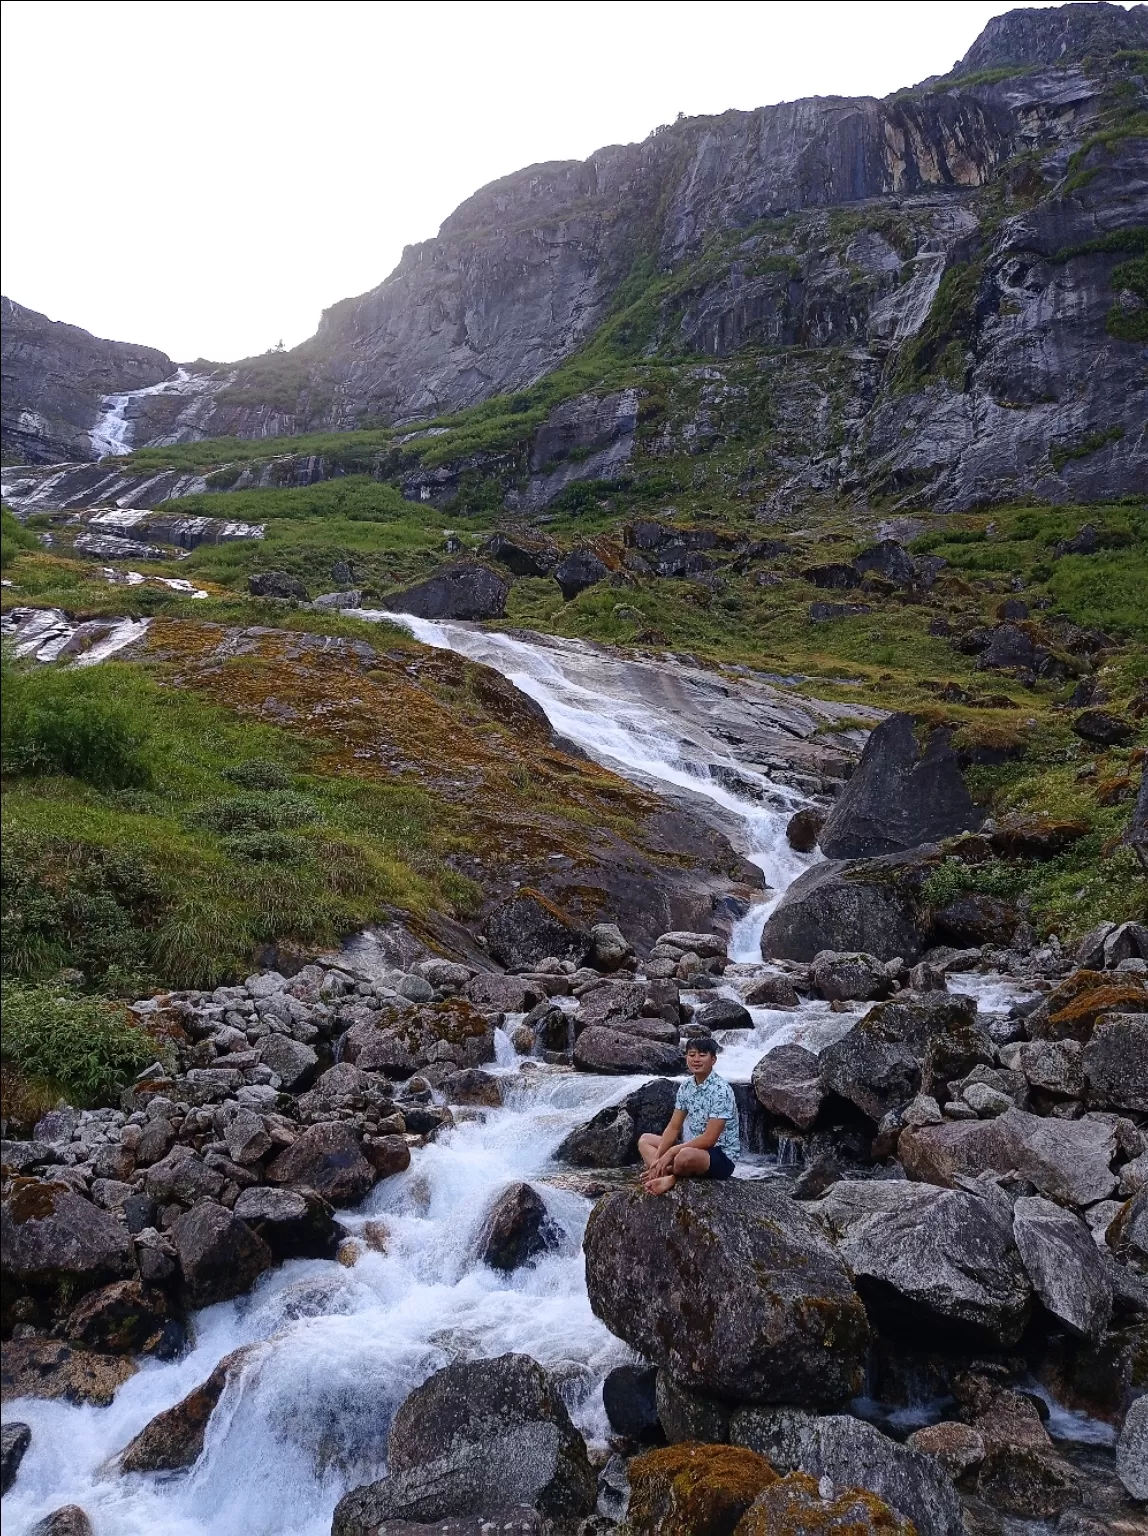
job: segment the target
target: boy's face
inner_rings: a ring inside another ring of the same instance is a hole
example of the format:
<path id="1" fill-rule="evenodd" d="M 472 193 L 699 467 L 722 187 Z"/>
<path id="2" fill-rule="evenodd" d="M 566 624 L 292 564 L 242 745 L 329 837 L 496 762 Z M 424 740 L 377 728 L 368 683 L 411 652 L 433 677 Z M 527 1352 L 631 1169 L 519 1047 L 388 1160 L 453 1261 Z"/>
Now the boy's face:
<path id="1" fill-rule="evenodd" d="M 713 1068 L 716 1058 L 708 1052 L 702 1051 L 690 1046 L 686 1052 L 686 1060 L 687 1070 L 694 1076 L 706 1074 Z"/>

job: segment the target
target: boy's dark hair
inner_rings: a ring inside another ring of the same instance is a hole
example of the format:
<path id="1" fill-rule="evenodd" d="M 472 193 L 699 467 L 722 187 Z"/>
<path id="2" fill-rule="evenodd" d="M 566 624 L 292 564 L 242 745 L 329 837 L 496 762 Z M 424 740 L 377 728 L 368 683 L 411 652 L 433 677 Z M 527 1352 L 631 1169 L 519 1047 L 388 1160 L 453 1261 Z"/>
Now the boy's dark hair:
<path id="1" fill-rule="evenodd" d="M 697 1036 L 686 1039 L 686 1051 L 695 1051 L 717 1057 L 720 1049 L 715 1039 L 710 1036 Z"/>

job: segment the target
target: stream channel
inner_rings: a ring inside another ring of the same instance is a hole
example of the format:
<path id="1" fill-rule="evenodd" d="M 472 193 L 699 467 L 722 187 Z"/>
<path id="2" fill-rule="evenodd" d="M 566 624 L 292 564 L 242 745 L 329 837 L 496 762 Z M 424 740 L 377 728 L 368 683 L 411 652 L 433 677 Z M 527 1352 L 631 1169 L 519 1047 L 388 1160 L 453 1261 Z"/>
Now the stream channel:
<path id="1" fill-rule="evenodd" d="M 36 1519 L 65 1503 L 81 1504 L 102 1536 L 327 1536 L 335 1503 L 346 1489 L 383 1475 L 389 1422 L 404 1397 L 427 1376 L 455 1360 L 523 1351 L 566 1380 L 573 1419 L 593 1445 L 610 1433 L 600 1398 L 604 1374 L 633 1357 L 592 1314 L 585 1289 L 580 1241 L 592 1203 L 565 1184 L 552 1153 L 570 1130 L 637 1087 L 643 1079 L 595 1076 L 523 1060 L 500 1030 L 494 1071 L 503 1077 L 503 1108 L 460 1113 L 458 1125 L 415 1153 L 410 1170 L 382 1182 L 342 1223 L 370 1243 L 351 1269 L 332 1261 L 293 1261 L 263 1277 L 250 1295 L 205 1309 L 192 1319 L 190 1351 L 174 1362 L 144 1361 L 107 1409 L 26 1398 L 6 1405 L 5 1418 L 30 1424 L 32 1443 L 4 1505 L 5 1528 L 20 1536 Z M 704 811 L 707 802 L 722 830 L 740 826 L 740 850 L 763 870 L 768 893 L 734 928 L 730 960 L 760 962 L 760 932 L 772 904 L 814 856 L 795 855 L 784 839 L 786 820 L 806 799 L 796 790 L 770 782 L 684 729 L 680 714 L 637 691 L 626 660 L 574 643 L 534 643 L 461 625 L 361 612 L 356 616 L 395 621 L 429 645 L 451 648 L 497 669 L 543 707 L 557 733 L 610 769 Z M 210 1419 L 203 1455 L 189 1472 L 168 1476 L 118 1474 L 111 1460 L 149 1420 L 203 1382 L 220 1359 L 241 1345 L 255 1346 Z M 560 1250 L 508 1276 L 475 1259 L 476 1240 L 492 1199 L 513 1180 L 534 1180 L 563 1235 Z M 754 1030 L 726 1033 L 720 1071 L 743 1083 L 767 1048 L 794 1039 L 816 1051 L 847 1032 L 867 1005 L 836 1013 L 813 1000 L 792 1011 L 752 1010 Z M 1019 992 L 1001 978 L 967 974 L 950 980 L 977 994 L 982 1010 L 1004 1011 Z M 758 786 L 753 799 L 734 794 L 708 767 L 724 763 Z M 748 1155 L 737 1170 L 741 1177 L 777 1177 L 776 1159 Z M 729 984 L 705 996 L 738 995 Z"/>

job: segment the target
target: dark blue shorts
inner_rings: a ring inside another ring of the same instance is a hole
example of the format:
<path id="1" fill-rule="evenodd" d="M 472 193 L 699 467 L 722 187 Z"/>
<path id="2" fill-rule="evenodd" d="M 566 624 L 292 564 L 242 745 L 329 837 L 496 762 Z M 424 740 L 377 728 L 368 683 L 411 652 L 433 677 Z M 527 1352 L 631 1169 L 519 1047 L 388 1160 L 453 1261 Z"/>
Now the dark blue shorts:
<path id="1" fill-rule="evenodd" d="M 708 1171 L 704 1177 L 713 1180 L 727 1179 L 733 1176 L 735 1168 L 733 1161 L 717 1146 L 709 1150 L 710 1163 Z"/>

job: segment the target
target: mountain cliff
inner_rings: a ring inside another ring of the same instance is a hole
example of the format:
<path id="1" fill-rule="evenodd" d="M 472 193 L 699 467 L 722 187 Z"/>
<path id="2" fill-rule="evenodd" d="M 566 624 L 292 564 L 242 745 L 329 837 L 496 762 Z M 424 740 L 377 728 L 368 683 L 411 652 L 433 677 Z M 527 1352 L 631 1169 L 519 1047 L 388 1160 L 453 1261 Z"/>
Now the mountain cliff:
<path id="1" fill-rule="evenodd" d="M 6 298 L 2 299 L 2 432 L 5 457 L 28 463 L 47 463 L 96 457 L 89 434 L 101 415 L 103 395 L 155 385 L 175 373 L 175 363 L 158 349 L 101 339 L 78 327 L 55 321 Z"/>
<path id="2" fill-rule="evenodd" d="M 243 361 L 204 379 L 205 399 L 149 395 L 127 404 L 133 446 L 217 437 L 276 437 L 426 422 L 576 372 L 581 389 L 601 398 L 635 382 L 634 365 L 662 366 L 662 437 L 637 447 L 639 458 L 738 434 L 760 439 L 754 478 L 763 503 L 822 495 L 900 499 L 951 509 L 1028 495 L 1059 501 L 1135 492 L 1148 475 L 1142 427 L 1148 408 L 1143 360 L 1148 294 L 1140 259 L 1148 225 L 1144 50 L 1148 45 L 1148 7 L 1081 4 L 997 16 L 950 74 L 888 98 L 820 98 L 675 122 L 636 145 L 605 147 L 585 161 L 535 165 L 481 188 L 446 220 L 436 238 L 411 247 L 380 287 L 325 311 L 316 336 L 291 352 Z M 685 406 L 692 384 L 681 364 L 727 363 L 722 412 Z M 9 390 L 18 417 L 45 411 L 40 375 L 26 363 Z M 4 419 L 8 451 L 41 462 L 20 431 Z M 577 391 L 551 386 L 547 400 Z"/>

